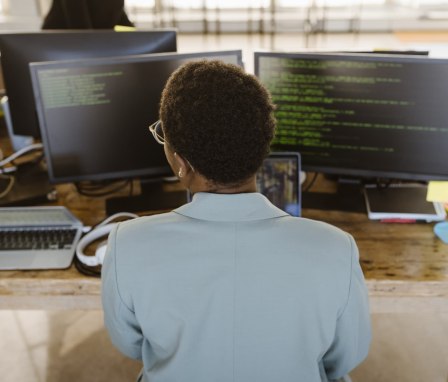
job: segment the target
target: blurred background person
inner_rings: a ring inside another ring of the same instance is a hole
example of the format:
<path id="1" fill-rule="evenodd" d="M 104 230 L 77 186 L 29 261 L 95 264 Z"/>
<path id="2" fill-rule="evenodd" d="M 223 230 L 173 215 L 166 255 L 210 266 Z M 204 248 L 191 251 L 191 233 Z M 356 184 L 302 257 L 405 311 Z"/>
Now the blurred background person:
<path id="1" fill-rule="evenodd" d="M 126 14 L 124 7 L 124 0 L 53 0 L 51 7 L 43 22 L 42 29 L 113 29 L 115 25 L 130 26 L 134 26 Z"/>

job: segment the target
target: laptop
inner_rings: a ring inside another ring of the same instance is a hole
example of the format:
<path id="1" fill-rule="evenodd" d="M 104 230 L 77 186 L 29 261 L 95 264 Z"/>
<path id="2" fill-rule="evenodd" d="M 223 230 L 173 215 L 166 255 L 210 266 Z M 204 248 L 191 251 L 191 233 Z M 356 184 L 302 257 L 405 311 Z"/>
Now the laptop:
<path id="1" fill-rule="evenodd" d="M 300 180 L 301 164 L 299 152 L 272 152 L 264 161 L 262 166 L 257 174 L 257 190 L 264 195 L 277 207 L 293 216 L 301 216 L 301 193 Z"/>
<path id="2" fill-rule="evenodd" d="M 62 206 L 48 207 L 36 207 L 10 207 L 0 208 L 0 270 L 31 269 L 61 269 L 68 268 L 71 264 L 74 256 L 76 245 L 81 236 L 83 225 L 68 209 Z"/>

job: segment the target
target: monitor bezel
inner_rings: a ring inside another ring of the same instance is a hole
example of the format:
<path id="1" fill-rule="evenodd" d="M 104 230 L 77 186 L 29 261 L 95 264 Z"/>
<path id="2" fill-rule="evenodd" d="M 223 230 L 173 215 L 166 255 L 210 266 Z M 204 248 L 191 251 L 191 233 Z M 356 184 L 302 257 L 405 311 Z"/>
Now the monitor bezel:
<path id="1" fill-rule="evenodd" d="M 43 111 L 43 104 L 38 83 L 38 71 L 59 68 L 87 67 L 128 63 L 141 63 L 174 59 L 193 59 L 209 58 L 227 56 L 235 56 L 239 66 L 243 67 L 242 54 L 242 50 L 224 50 L 222 51 L 215 51 L 188 53 L 162 53 L 143 55 L 111 57 L 76 60 L 55 61 L 34 63 L 29 64 L 30 69 L 39 123 L 41 127 L 42 139 L 49 177 L 50 183 L 67 183 L 85 181 L 98 181 L 120 179 L 130 179 L 146 177 L 169 176 L 173 175 L 172 171 L 169 165 L 162 167 L 151 167 L 135 170 L 118 171 L 76 176 L 62 177 L 55 176 L 50 145 L 50 139 L 46 127 L 46 120 Z"/>
<path id="2" fill-rule="evenodd" d="M 441 64 L 448 65 L 448 59 L 444 58 L 434 58 L 422 55 L 402 55 L 394 54 L 390 55 L 384 54 L 354 53 L 343 53 L 339 52 L 335 53 L 324 52 L 320 53 L 312 52 L 263 52 L 259 51 L 254 53 L 254 73 L 260 80 L 260 64 L 259 59 L 262 57 L 299 58 L 316 59 L 346 59 L 352 61 L 380 61 L 439 65 Z M 428 171 L 427 173 L 417 172 L 394 171 L 392 170 L 388 171 L 372 169 L 361 169 L 346 167 L 316 165 L 307 163 L 307 158 L 302 156 L 302 170 L 312 172 L 317 172 L 345 177 L 363 178 L 370 179 L 375 178 L 394 179 L 415 181 L 448 180 L 448 169 L 446 174 L 441 174 Z M 300 152 L 299 147 L 295 148 Z"/>
<path id="3" fill-rule="evenodd" d="M 25 62 L 28 67 L 31 62 L 48 62 L 50 59 L 40 59 L 42 55 L 55 54 L 63 51 L 84 58 L 119 56 L 129 55 L 129 49 L 136 50 L 141 54 L 149 54 L 155 52 L 161 52 L 159 46 L 168 47 L 165 52 L 177 52 L 177 28 L 157 28 L 152 29 L 124 32 L 117 32 L 113 30 L 98 29 L 94 30 L 46 30 L 34 32 L 21 32 L 0 34 L 0 45 L 2 52 L 2 65 L 5 89 L 7 96 L 9 88 L 9 95 L 8 99 L 11 116 L 13 134 L 40 138 L 40 130 L 37 117 L 35 113 L 35 105 L 32 100 L 33 94 L 31 79 L 28 70 L 25 74 Z M 39 46 L 39 58 L 33 58 L 26 48 L 32 46 Z M 17 115 L 23 111 L 25 113 L 33 113 L 32 116 L 26 117 L 28 121 L 26 127 L 23 119 L 18 122 Z M 17 81 L 27 81 L 20 85 L 20 93 L 16 90 L 11 91 Z M 74 57 L 51 60 L 52 61 L 61 61 L 78 59 Z M 118 47 L 114 44 L 118 36 L 121 41 Z M 96 51 L 91 45 L 96 43 L 99 45 Z M 71 49 L 61 49 L 60 46 L 67 46 Z M 119 53 L 121 48 L 124 53 Z M 22 91 L 25 86 L 26 92 Z"/>

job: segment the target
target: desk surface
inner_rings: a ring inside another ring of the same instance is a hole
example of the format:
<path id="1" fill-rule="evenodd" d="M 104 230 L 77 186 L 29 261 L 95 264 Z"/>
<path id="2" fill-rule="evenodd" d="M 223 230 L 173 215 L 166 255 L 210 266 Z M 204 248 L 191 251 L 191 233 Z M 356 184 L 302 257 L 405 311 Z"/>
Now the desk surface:
<path id="1" fill-rule="evenodd" d="M 368 220 L 364 213 L 352 213 L 311 209 L 304 209 L 303 217 L 320 220 L 330 223 L 352 234 L 359 246 L 361 263 L 368 284 L 372 312 L 395 312 L 430 311 L 448 312 L 448 246 L 435 237 L 432 230 L 433 224 L 385 224 Z M 100 309 L 100 279 L 82 276 L 73 266 L 66 270 L 42 271 L 0 271 L 0 309 Z M 87 225 L 96 224 L 105 217 L 104 200 L 84 197 L 76 193 L 72 185 L 57 186 L 59 197 L 58 203 L 66 206 Z M 318 189 L 326 182 L 320 178 L 316 186 Z"/>

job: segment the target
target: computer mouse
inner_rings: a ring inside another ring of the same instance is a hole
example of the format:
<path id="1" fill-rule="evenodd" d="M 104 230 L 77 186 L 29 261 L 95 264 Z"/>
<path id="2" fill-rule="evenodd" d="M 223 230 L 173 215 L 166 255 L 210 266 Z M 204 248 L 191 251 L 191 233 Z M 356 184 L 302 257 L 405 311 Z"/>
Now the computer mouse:
<path id="1" fill-rule="evenodd" d="M 448 244 L 448 221 L 445 221 L 435 224 L 434 228 L 434 232 L 436 236 L 446 244 Z"/>

